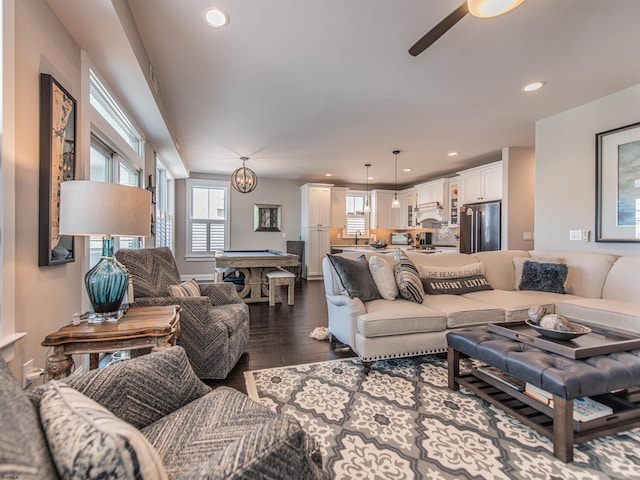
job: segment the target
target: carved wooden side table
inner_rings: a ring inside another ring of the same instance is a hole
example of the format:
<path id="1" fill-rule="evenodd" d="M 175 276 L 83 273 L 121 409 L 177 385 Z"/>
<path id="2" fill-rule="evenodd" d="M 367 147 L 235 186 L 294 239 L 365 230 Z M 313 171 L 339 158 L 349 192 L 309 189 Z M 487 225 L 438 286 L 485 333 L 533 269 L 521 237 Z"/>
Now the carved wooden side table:
<path id="1" fill-rule="evenodd" d="M 46 336 L 41 345 L 54 348 L 53 352 L 47 359 L 46 371 L 50 378 L 59 379 L 69 375 L 73 366 L 72 354 L 90 354 L 90 369 L 98 368 L 99 353 L 146 348 L 150 347 L 154 350 L 164 349 L 175 344 L 180 327 L 180 306 L 172 306 L 144 307 L 131 307 L 118 322 L 88 323 L 84 322 L 78 325 L 68 324 L 57 331 Z"/>

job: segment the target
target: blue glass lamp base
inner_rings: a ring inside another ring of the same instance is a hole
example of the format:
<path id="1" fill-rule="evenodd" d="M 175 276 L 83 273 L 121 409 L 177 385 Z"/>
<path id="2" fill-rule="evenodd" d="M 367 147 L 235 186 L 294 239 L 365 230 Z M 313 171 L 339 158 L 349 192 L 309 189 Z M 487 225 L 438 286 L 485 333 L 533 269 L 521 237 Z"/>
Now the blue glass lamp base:
<path id="1" fill-rule="evenodd" d="M 110 237 L 106 237 L 103 241 L 103 254 L 100 260 L 85 276 L 85 284 L 87 291 L 93 310 L 97 317 L 107 319 L 111 317 L 118 318 L 118 313 L 128 286 L 128 279 L 129 275 L 125 268 L 113 257 L 113 241 Z"/>

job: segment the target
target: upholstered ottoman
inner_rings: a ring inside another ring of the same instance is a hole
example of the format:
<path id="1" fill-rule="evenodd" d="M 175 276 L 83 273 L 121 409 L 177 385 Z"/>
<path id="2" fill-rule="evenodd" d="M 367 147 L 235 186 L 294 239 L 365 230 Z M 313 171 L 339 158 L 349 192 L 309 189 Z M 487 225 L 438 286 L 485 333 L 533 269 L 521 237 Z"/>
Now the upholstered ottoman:
<path id="1" fill-rule="evenodd" d="M 554 456 L 566 462 L 573 461 L 573 444 L 634 427 L 640 424 L 640 410 L 638 394 L 621 395 L 616 397 L 626 408 L 600 421 L 588 422 L 578 427 L 578 431 L 574 433 L 573 400 L 579 397 L 601 395 L 620 390 L 634 389 L 640 385 L 640 350 L 614 353 L 575 360 L 515 341 L 491 332 L 485 326 L 457 330 L 447 333 L 449 369 L 449 387 L 456 391 L 461 384 L 483 398 L 515 416 L 525 423 L 554 441 Z M 507 403 L 498 399 L 501 395 L 493 395 L 485 383 L 470 375 L 461 376 L 459 363 L 461 356 L 467 356 L 488 364 L 544 390 L 553 395 L 553 410 L 522 393 L 505 386 L 504 391 L 510 395 Z M 523 403 L 537 410 L 551 415 L 553 419 L 552 428 L 539 421 L 533 421 L 530 416 L 520 412 Z"/>

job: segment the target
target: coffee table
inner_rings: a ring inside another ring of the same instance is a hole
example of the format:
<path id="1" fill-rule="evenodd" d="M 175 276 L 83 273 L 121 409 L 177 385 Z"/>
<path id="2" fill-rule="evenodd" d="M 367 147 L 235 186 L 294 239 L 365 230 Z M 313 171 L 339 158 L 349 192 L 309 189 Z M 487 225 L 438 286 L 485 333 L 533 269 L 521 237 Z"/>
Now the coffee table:
<path id="1" fill-rule="evenodd" d="M 78 325 L 69 324 L 46 336 L 42 342 L 43 346 L 54 347 L 53 353 L 47 358 L 46 370 L 50 378 L 57 379 L 63 378 L 69 375 L 73 366 L 72 354 L 90 354 L 90 369 L 98 368 L 98 354 L 102 352 L 110 352 L 148 348 L 159 350 L 174 345 L 180 328 L 180 307 L 176 305 L 168 306 L 132 307 L 116 322 L 89 323 L 83 322 Z"/>
<path id="2" fill-rule="evenodd" d="M 535 339 L 536 346 L 496 333 L 494 326 L 457 329 L 447 334 L 448 350 L 448 387 L 457 391 L 462 385 L 490 403 L 510 414 L 538 432 L 552 440 L 554 456 L 565 462 L 573 462 L 573 445 L 635 427 L 640 424 L 640 350 L 624 350 L 636 342 L 628 343 L 629 337 L 619 339 L 621 350 L 579 359 L 571 358 L 569 352 L 565 355 L 544 350 L 542 339 Z M 475 359 L 499 369 L 523 381 L 528 382 L 553 394 L 553 409 L 548 406 L 497 380 L 477 372 L 460 372 L 460 361 L 463 356 Z M 584 422 L 573 421 L 573 400 L 582 396 L 589 396 L 612 406 L 614 414 Z M 616 338 L 606 338 L 602 340 L 611 350 Z M 560 342 L 560 350 L 571 348 L 570 342 Z"/>

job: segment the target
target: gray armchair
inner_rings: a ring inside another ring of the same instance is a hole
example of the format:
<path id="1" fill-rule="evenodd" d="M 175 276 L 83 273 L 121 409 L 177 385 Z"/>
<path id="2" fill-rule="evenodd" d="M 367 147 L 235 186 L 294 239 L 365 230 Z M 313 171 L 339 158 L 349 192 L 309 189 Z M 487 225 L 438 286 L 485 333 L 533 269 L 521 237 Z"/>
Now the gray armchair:
<path id="1" fill-rule="evenodd" d="M 226 479 L 325 480 L 319 446 L 294 417 L 273 412 L 234 389 L 222 387 L 212 390 L 196 377 L 182 348 L 176 346 L 106 367 L 23 391 L 0 356 L 0 423 L 2 427 L 0 438 L 0 477 L 30 480 L 54 480 L 62 478 L 126 478 L 156 478 L 181 479 Z M 63 435 L 52 424 L 51 417 L 64 419 Z M 138 467 L 139 476 L 126 468 L 132 464 Z M 103 407 L 109 411 L 96 412 Z"/>
<path id="2" fill-rule="evenodd" d="M 195 297 L 169 297 L 167 291 L 169 286 L 181 284 L 181 279 L 172 253 L 167 247 L 134 250 L 124 248 L 116 252 L 116 259 L 125 266 L 130 274 L 133 282 L 134 306 L 152 306 L 177 305 L 181 306 L 181 329 L 176 343 L 184 348 L 195 372 L 202 379 L 220 379 L 225 378 L 238 361 L 249 339 L 249 308 L 240 298 L 232 284 L 200 284 L 201 296 Z"/>

